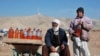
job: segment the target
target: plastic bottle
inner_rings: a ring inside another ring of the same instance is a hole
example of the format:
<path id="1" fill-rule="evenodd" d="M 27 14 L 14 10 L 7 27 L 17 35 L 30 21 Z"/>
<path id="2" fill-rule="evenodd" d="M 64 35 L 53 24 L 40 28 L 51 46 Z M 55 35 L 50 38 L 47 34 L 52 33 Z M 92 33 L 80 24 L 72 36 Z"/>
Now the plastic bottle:
<path id="1" fill-rule="evenodd" d="M 81 33 L 81 29 L 76 29 L 75 32 L 76 36 L 79 37 L 80 37 Z"/>
<path id="2" fill-rule="evenodd" d="M 12 27 L 11 26 L 8 32 L 8 38 L 13 38 L 14 36 L 14 31 Z"/>
<path id="3" fill-rule="evenodd" d="M 36 38 L 37 40 L 41 40 L 42 38 L 42 31 L 39 29 L 37 29 L 36 34 Z"/>
<path id="4" fill-rule="evenodd" d="M 31 28 L 28 28 L 27 33 L 27 39 L 30 39 L 30 34 Z"/>
<path id="5" fill-rule="evenodd" d="M 27 29 L 25 27 L 24 34 L 24 38 L 22 39 L 27 39 Z"/>
<path id="6" fill-rule="evenodd" d="M 17 39 L 19 38 L 19 31 L 17 27 L 14 33 L 14 38 Z"/>
<path id="7" fill-rule="evenodd" d="M 24 32 L 22 28 L 20 31 L 20 39 L 24 39 Z"/>

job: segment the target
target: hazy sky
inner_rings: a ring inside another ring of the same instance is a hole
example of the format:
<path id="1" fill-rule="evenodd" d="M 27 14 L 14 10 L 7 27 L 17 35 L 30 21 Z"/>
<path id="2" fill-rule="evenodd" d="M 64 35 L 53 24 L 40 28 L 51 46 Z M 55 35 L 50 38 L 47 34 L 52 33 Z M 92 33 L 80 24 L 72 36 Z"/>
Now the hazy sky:
<path id="1" fill-rule="evenodd" d="M 49 16 L 57 17 L 61 17 L 74 18 L 76 15 L 76 9 L 79 7 L 83 7 L 85 10 L 85 15 L 91 18 L 95 18 L 100 19 L 100 0 L 0 0 L 0 16 L 30 16 L 36 14 L 38 12 L 38 8 L 39 8 L 39 12 L 44 15 Z"/>

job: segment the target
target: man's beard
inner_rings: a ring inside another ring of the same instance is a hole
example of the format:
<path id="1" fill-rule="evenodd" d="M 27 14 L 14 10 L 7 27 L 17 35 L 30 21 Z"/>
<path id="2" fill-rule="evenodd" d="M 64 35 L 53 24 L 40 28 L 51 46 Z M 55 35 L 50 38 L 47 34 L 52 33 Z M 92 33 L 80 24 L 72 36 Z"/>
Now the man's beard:
<path id="1" fill-rule="evenodd" d="M 52 27 L 54 31 L 58 31 L 59 30 L 59 26 L 55 27 Z"/>

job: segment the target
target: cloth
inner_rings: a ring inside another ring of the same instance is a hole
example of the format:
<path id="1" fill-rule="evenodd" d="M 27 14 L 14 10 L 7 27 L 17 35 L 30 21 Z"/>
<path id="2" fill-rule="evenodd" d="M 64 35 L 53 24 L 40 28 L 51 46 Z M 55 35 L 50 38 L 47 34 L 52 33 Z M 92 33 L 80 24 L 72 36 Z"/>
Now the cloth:
<path id="1" fill-rule="evenodd" d="M 77 16 L 74 20 L 71 21 L 70 25 L 69 32 L 71 35 L 75 32 L 75 28 L 77 28 L 78 22 L 81 20 L 82 20 L 83 24 L 82 25 L 82 36 L 81 34 L 82 39 L 87 40 L 89 39 L 89 33 L 92 28 L 93 25 L 92 22 L 88 17 L 85 16 L 81 19 L 78 18 Z"/>
<path id="2" fill-rule="evenodd" d="M 90 56 L 90 54 L 87 43 L 86 41 L 79 41 L 78 43 L 82 44 L 79 46 L 78 47 L 76 42 L 73 42 L 73 46 L 74 56 L 80 56 L 81 53 L 83 56 Z"/>
<path id="3" fill-rule="evenodd" d="M 52 28 L 48 29 L 47 32 L 45 36 L 45 43 L 49 47 L 53 45 L 56 45 L 56 43 L 60 41 L 60 45 L 63 44 L 67 45 L 68 41 L 65 31 L 63 29 L 59 28 L 59 37 L 58 38 L 59 38 L 59 40 L 56 39 L 57 37 L 56 38 L 53 36 L 53 33 L 54 32 Z M 56 42 L 56 41 L 58 41 Z M 56 40 L 56 41 L 55 41 Z M 59 44 L 58 45 L 59 45 Z"/>
<path id="4" fill-rule="evenodd" d="M 75 42 L 78 47 L 81 47 L 81 41 L 79 37 L 75 37 Z"/>

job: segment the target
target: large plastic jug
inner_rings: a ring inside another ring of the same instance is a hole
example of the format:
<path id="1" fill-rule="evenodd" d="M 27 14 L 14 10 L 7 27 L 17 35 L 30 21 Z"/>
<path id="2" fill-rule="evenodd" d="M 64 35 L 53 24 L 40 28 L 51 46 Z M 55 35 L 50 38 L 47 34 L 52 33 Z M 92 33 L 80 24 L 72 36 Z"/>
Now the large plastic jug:
<path id="1" fill-rule="evenodd" d="M 51 56 L 59 56 L 59 53 L 55 52 L 51 52 L 50 55 Z"/>

